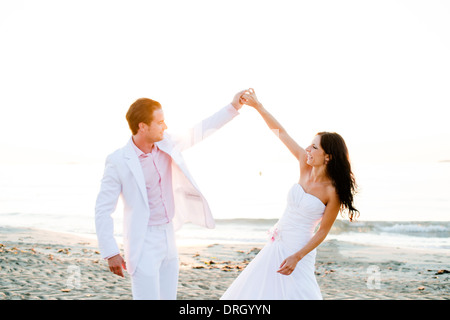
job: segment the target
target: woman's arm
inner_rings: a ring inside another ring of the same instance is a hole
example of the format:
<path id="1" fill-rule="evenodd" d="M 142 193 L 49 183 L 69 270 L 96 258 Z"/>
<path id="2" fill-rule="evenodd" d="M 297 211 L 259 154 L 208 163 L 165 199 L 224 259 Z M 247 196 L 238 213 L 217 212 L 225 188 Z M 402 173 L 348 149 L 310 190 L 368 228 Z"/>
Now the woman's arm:
<path id="1" fill-rule="evenodd" d="M 306 162 L 306 151 L 295 142 L 283 127 L 263 106 L 258 100 L 253 89 L 249 89 L 248 93 L 242 94 L 242 99 L 244 103 L 254 108 L 258 111 L 270 129 L 274 132 L 301 164 Z"/>

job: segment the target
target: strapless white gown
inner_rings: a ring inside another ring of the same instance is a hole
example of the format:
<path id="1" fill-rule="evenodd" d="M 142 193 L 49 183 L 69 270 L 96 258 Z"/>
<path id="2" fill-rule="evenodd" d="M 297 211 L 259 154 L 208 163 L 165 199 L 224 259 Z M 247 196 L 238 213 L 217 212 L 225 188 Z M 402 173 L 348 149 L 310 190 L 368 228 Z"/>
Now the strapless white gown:
<path id="1" fill-rule="evenodd" d="M 305 192 L 300 184 L 296 184 L 289 190 L 285 212 L 269 233 L 269 240 L 263 248 L 239 275 L 220 299 L 227 300 L 301 300 L 323 299 L 314 274 L 316 250 L 313 250 L 300 260 L 295 269 L 289 276 L 276 273 L 284 259 L 298 251 L 310 240 L 314 233 L 316 227 L 321 221 L 325 208 L 321 200 L 314 196 Z"/>

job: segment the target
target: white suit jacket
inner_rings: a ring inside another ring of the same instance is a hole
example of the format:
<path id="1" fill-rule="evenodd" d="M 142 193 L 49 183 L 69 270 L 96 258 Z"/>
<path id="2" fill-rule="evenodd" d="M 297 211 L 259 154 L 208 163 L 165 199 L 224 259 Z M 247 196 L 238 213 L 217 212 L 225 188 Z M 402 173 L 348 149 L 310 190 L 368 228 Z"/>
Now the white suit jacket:
<path id="1" fill-rule="evenodd" d="M 114 236 L 114 226 L 112 215 L 116 207 L 120 195 L 124 204 L 123 233 L 125 258 L 127 265 L 128 274 L 133 274 L 140 256 L 150 214 L 144 176 L 138 157 L 132 146 L 132 138 L 123 148 L 119 149 L 107 157 L 99 194 L 96 201 L 95 212 L 95 218 L 96 230 L 100 251 L 103 258 L 109 257 L 120 252 Z M 179 229 L 184 222 L 191 222 L 197 225 L 209 228 L 215 228 L 215 223 L 208 204 L 191 175 L 180 152 L 192 146 L 220 128 L 240 113 L 230 104 L 220 110 L 191 129 L 180 137 L 171 136 L 165 133 L 162 141 L 156 143 L 158 147 L 172 157 L 172 178 L 175 208 L 175 213 L 173 221 L 175 229 Z"/>

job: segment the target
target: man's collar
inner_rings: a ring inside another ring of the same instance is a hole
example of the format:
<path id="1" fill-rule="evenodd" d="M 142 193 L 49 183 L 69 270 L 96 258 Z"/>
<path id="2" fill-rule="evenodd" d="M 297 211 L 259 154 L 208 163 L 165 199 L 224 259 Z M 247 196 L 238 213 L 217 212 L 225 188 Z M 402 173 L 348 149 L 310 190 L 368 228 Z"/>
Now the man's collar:
<path id="1" fill-rule="evenodd" d="M 144 156 L 148 155 L 142 151 L 142 150 L 137 147 L 134 141 L 133 137 L 131 137 L 131 142 L 132 146 L 136 153 L 139 158 L 142 155 L 146 155 Z M 152 151 L 155 150 L 159 150 L 159 149 L 155 142 L 153 145 Z"/>

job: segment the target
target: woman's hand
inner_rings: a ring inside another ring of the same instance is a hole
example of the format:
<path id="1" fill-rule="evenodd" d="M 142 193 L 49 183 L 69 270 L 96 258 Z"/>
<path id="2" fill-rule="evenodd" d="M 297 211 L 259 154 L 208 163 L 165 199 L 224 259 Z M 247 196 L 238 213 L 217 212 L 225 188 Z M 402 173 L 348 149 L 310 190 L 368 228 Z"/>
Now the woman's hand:
<path id="1" fill-rule="evenodd" d="M 248 105 L 257 109 L 262 107 L 262 105 L 258 100 L 255 93 L 254 89 L 250 88 L 241 96 L 240 103 Z"/>
<path id="2" fill-rule="evenodd" d="M 300 258 L 299 258 L 297 254 L 294 254 L 285 259 L 280 266 L 280 268 L 277 272 L 284 275 L 289 275 L 295 270 L 297 263 L 302 259 Z"/>

